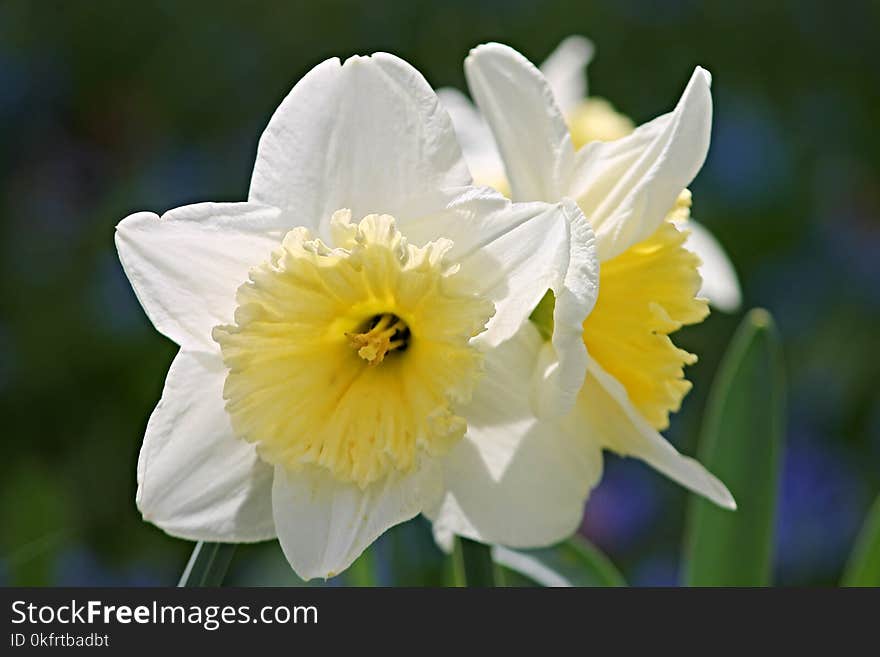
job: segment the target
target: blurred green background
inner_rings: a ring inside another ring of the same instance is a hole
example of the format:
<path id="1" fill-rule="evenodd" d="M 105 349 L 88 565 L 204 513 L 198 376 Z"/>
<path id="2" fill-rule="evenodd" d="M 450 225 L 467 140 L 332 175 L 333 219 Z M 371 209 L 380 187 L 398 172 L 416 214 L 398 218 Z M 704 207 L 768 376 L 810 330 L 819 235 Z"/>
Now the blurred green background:
<path id="1" fill-rule="evenodd" d="M 582 33 L 595 41 L 599 53 L 590 68 L 590 88 L 639 122 L 671 109 L 696 63 L 713 72 L 715 119 L 709 160 L 694 185 L 694 215 L 714 232 L 730 253 L 742 280 L 746 307 L 761 305 L 773 311 L 784 341 L 789 405 L 774 571 L 778 584 L 819 585 L 836 583 L 865 511 L 880 489 L 880 175 L 879 3 L 776 2 L 752 3 L 448 0 L 442 2 L 70 2 L 3 0 L 0 4 L 0 412 L 4 421 L 0 467 L 0 584 L 174 584 L 192 547 L 141 521 L 134 503 L 136 458 L 147 417 L 158 399 L 175 347 L 151 328 L 121 272 L 113 244 L 114 224 L 133 210 L 164 210 L 195 201 L 245 199 L 257 140 L 276 104 L 310 67 L 329 56 L 388 50 L 416 65 L 434 86 L 464 86 L 462 60 L 471 46 L 490 40 L 504 41 L 539 63 L 567 34 Z M 674 584 L 681 573 L 680 549 L 687 495 L 639 462 L 609 459 L 604 480 L 587 505 L 582 531 L 637 585 Z M 705 323 L 681 333 L 678 342 L 702 358 L 688 373 L 696 385 L 667 435 L 682 449 L 693 454 L 709 384 L 739 317 L 715 312 Z M 419 519 L 382 537 L 368 556 L 383 584 L 439 583 L 444 563 Z M 274 543 L 240 550 L 230 577 L 235 582 L 277 584 L 294 582 Z"/>

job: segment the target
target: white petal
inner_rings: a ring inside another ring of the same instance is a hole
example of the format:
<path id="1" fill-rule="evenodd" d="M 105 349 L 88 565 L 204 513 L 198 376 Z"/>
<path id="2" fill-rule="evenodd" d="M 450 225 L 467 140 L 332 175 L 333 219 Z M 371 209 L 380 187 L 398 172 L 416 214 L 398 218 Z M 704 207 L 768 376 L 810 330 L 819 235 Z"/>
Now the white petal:
<path id="1" fill-rule="evenodd" d="M 741 294 L 739 282 L 734 268 L 723 248 L 717 240 L 705 227 L 693 220 L 688 220 L 684 226 L 690 233 L 684 246 L 698 255 L 702 262 L 699 271 L 703 280 L 700 295 L 707 298 L 714 307 L 726 312 L 734 312 L 738 310 L 741 304 Z"/>
<path id="2" fill-rule="evenodd" d="M 357 219 L 375 211 L 396 215 L 398 207 L 410 199 L 439 188 L 467 184 L 471 181 L 457 142 L 451 121 L 427 82 L 413 67 L 391 55 L 379 53 L 369 57 L 351 57 L 342 66 L 335 57 L 316 66 L 292 90 L 273 115 L 259 143 L 249 196 L 250 200 L 293 210 L 297 216 L 324 222 L 326 228 L 333 211 L 347 207 Z"/>
<path id="3" fill-rule="evenodd" d="M 192 540 L 228 542 L 249 542 L 269 539 L 275 536 L 271 505 L 272 469 L 258 458 L 254 445 L 234 437 L 223 403 L 222 390 L 226 371 L 218 355 L 180 351 L 171 365 L 160 401 L 149 419 L 137 466 L 137 505 L 146 520 L 155 524 L 171 535 Z"/>
<path id="4" fill-rule="evenodd" d="M 599 285 L 599 264 L 596 253 L 594 236 L 588 223 L 575 203 L 567 199 L 563 203 L 569 228 L 569 262 L 560 261 L 558 270 L 563 277 L 550 287 L 555 293 L 554 326 L 551 342 L 543 346 L 540 360 L 541 366 L 536 370 L 538 395 L 533 394 L 533 405 L 540 418 L 564 414 L 571 409 L 583 384 L 587 362 L 587 354 L 583 339 L 583 322 L 592 310 L 598 297 Z"/>
<path id="5" fill-rule="evenodd" d="M 210 337 L 213 326 L 231 321 L 236 304 L 235 290 L 248 279 L 248 269 L 266 260 L 290 226 L 280 210 L 249 203 L 201 203 L 172 210 L 160 217 L 148 212 L 136 213 L 123 220 L 117 227 L 115 239 L 120 260 L 138 299 L 156 329 L 184 348 L 193 350 L 216 351 L 217 347 Z"/>
<path id="6" fill-rule="evenodd" d="M 408 212 L 397 224 L 411 242 L 418 244 L 440 237 L 451 239 L 454 245 L 448 255 L 449 261 L 461 264 L 461 274 L 475 281 L 475 289 L 495 303 L 495 314 L 479 339 L 492 347 L 510 338 L 529 316 L 549 288 L 556 294 L 554 345 L 560 355 L 568 355 L 562 375 L 573 395 L 580 386 L 585 369 L 586 353 L 581 339 L 582 323 L 594 305 L 598 290 L 598 268 L 591 229 L 576 204 L 568 199 L 554 204 L 539 203 L 513 203 L 493 190 L 473 187 L 449 191 L 444 210 L 419 216 Z"/>
<path id="7" fill-rule="evenodd" d="M 588 96 L 586 69 L 594 55 L 594 45 L 590 40 L 582 36 L 574 35 L 563 40 L 541 65 L 540 69 L 552 89 L 557 104 L 565 115 L 572 110 Z"/>
<path id="8" fill-rule="evenodd" d="M 586 434 L 567 420 L 563 422 L 540 421 L 529 411 L 530 379 L 542 341 L 533 326 L 527 323 L 516 337 L 487 354 L 487 372 L 472 401 L 463 411 L 468 421 L 468 431 L 464 439 L 452 449 L 444 464 L 446 494 L 440 506 L 425 511 L 434 522 L 435 534 L 442 544 L 452 533 L 489 543 L 497 543 L 514 547 L 538 547 L 552 544 L 572 534 L 580 524 L 585 500 L 601 475 L 602 462 L 600 445 L 590 443 Z"/>
<path id="9" fill-rule="evenodd" d="M 514 200 L 538 200 L 554 202 L 566 195 L 568 180 L 574 163 L 574 153 L 569 131 L 562 115 L 554 100 L 552 91 L 539 70 L 523 56 L 508 46 L 492 43 L 475 48 L 465 61 L 465 71 L 471 93 L 492 129 L 506 168 Z"/>
<path id="10" fill-rule="evenodd" d="M 343 571 L 375 540 L 386 530 L 417 515 L 427 505 L 434 505 L 442 491 L 437 462 L 426 461 L 412 473 L 404 476 L 392 475 L 361 490 L 357 485 L 340 483 L 325 470 L 318 467 L 307 468 L 297 472 L 288 472 L 282 467 L 276 468 L 272 497 L 274 517 L 280 543 L 288 561 L 299 576 L 306 580 L 318 577 L 329 578 Z"/>
<path id="11" fill-rule="evenodd" d="M 709 73 L 698 66 L 674 110 L 639 127 L 630 135 L 611 142 L 591 142 L 579 151 L 568 195 L 576 199 L 591 223 L 596 234 L 600 260 L 604 262 L 651 235 L 661 223 L 678 196 L 694 178 L 704 162 L 709 145 L 712 114 Z"/>
<path id="12" fill-rule="evenodd" d="M 471 174 L 476 182 L 481 185 L 495 185 L 505 178 L 504 167 L 497 149 L 491 130 L 477 109 L 465 95 L 456 89 L 450 88 L 443 88 L 436 91 L 442 105 L 448 113 L 453 123 L 464 156 Z"/>
<path id="13" fill-rule="evenodd" d="M 648 424 L 631 403 L 623 386 L 591 359 L 584 388 L 576 408 L 582 430 L 605 447 L 623 456 L 634 456 L 644 461 L 660 472 L 692 491 L 704 496 L 719 506 L 730 509 L 736 509 L 735 501 L 725 485 L 695 460 L 682 455 L 661 435 Z"/>

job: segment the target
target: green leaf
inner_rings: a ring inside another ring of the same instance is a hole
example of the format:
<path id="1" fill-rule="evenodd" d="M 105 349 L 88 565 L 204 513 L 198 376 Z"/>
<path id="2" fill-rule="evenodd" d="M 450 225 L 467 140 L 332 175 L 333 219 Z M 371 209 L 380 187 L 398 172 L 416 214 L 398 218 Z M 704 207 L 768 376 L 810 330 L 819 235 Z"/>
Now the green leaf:
<path id="1" fill-rule="evenodd" d="M 492 547 L 463 537 L 455 537 L 452 556 L 455 582 L 457 586 L 478 587 L 496 587 L 496 568 L 492 558 Z"/>
<path id="2" fill-rule="evenodd" d="M 537 585 L 548 587 L 619 587 L 626 586 L 625 580 L 610 560 L 600 551 L 585 539 L 579 536 L 573 537 L 552 547 L 526 550 L 516 550 L 498 546 L 493 549 L 493 557 L 502 568 L 506 586 Z"/>
<path id="3" fill-rule="evenodd" d="M 842 586 L 855 587 L 880 587 L 880 496 L 878 496 L 867 516 L 847 565 L 841 582 Z"/>
<path id="4" fill-rule="evenodd" d="M 687 553 L 685 557 L 685 583 L 694 586 L 765 586 L 770 584 L 771 576 L 780 465 L 783 446 L 785 401 L 784 377 L 780 344 L 772 317 L 765 310 L 755 309 L 748 313 L 740 325 L 724 357 L 711 389 L 703 424 L 699 457 L 702 463 L 728 486 L 739 507 L 735 512 L 723 510 L 702 499 L 692 499 L 689 511 Z"/>
<path id="5" fill-rule="evenodd" d="M 75 526 L 71 519 L 69 496 L 65 494 L 64 483 L 59 476 L 39 463 L 25 462 L 13 469 L 9 476 L 0 480 L 0 524 L 4 529 L 0 534 L 0 561 L 4 564 L 8 579 L 4 584 L 16 586 L 44 586 L 52 583 L 54 570 L 58 558 L 64 549 L 75 537 Z"/>
<path id="6" fill-rule="evenodd" d="M 199 541 L 196 545 L 178 584 L 179 587 L 204 587 L 221 586 L 236 548 L 235 544 L 203 542 Z"/>

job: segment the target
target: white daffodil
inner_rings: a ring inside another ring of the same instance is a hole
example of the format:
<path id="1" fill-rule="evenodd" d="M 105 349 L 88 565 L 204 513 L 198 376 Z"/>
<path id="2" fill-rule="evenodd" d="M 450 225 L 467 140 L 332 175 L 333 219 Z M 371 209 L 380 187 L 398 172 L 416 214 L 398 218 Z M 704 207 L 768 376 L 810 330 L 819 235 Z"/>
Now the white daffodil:
<path id="1" fill-rule="evenodd" d="M 586 69 L 594 54 L 593 44 L 585 37 L 573 36 L 565 39 L 540 67 L 569 131 L 574 148 L 579 149 L 590 142 L 615 140 L 629 135 L 636 128 L 630 118 L 620 113 L 606 99 L 588 95 Z M 452 117 L 466 160 L 477 183 L 492 186 L 510 196 L 509 184 L 505 175 L 505 168 L 489 126 L 481 114 L 462 92 L 449 88 L 438 90 L 438 94 Z M 729 312 L 737 310 L 741 303 L 741 292 L 735 269 L 717 239 L 703 226 L 690 218 L 690 193 L 685 189 L 675 211 L 669 218 L 680 226 L 687 224 L 689 231 L 685 246 L 698 255 L 701 261 L 699 269 L 702 279 L 701 295 L 707 298 L 714 307 Z"/>
<path id="2" fill-rule="evenodd" d="M 709 74 L 698 67 L 674 110 L 613 141 L 592 141 L 576 152 L 571 134 L 544 75 L 521 55 L 507 46 L 491 44 L 473 49 L 465 65 L 470 90 L 496 138 L 514 199 L 575 199 L 593 227 L 600 264 L 598 301 L 583 322 L 578 336 L 588 351 L 588 371 L 571 412 L 561 415 L 553 382 L 566 357 L 556 349 L 557 298 L 549 292 L 517 334 L 486 358 L 492 386 L 478 390 L 472 403 L 479 408 L 469 426 L 468 439 L 453 448 L 451 461 L 459 466 L 446 473 L 447 493 L 441 506 L 430 513 L 439 543 L 446 545 L 453 534 L 515 547 L 541 546 L 561 540 L 578 528 L 587 494 L 600 478 L 603 448 L 641 459 L 679 483 L 723 507 L 736 508 L 728 489 L 695 460 L 682 455 L 660 434 L 690 388 L 682 368 L 697 358 L 674 345 L 668 336 L 683 325 L 699 322 L 709 313 L 706 300 L 696 297 L 701 284 L 698 257 L 684 248 L 686 234 L 671 220 L 689 197 L 681 195 L 702 166 L 709 144 L 712 111 Z M 520 442 L 515 453 L 495 448 L 510 441 Z M 510 420 L 510 409 L 519 409 L 515 421 Z"/>
<path id="3" fill-rule="evenodd" d="M 137 504 L 146 519 L 172 535 L 193 540 L 247 543 L 277 537 L 293 569 L 304 578 L 331 576 L 343 570 L 386 529 L 442 502 L 446 487 L 450 456 L 472 423 L 515 423 L 519 408 L 500 415 L 480 403 L 492 404 L 493 372 L 484 373 L 483 358 L 517 332 L 549 287 L 557 294 L 555 346 L 568 356 L 553 383 L 572 404 L 584 375 L 587 354 L 579 337 L 580 323 L 596 300 L 597 270 L 591 230 L 574 202 L 514 204 L 491 189 L 473 187 L 450 121 L 427 82 L 411 66 L 389 54 L 320 63 L 298 83 L 277 110 L 260 140 L 247 203 L 198 203 L 158 215 L 146 212 L 130 215 L 117 226 L 116 245 L 125 271 L 152 324 L 181 347 L 170 368 L 162 397 L 149 420 L 137 467 Z M 517 445 L 493 445 L 499 454 Z"/>

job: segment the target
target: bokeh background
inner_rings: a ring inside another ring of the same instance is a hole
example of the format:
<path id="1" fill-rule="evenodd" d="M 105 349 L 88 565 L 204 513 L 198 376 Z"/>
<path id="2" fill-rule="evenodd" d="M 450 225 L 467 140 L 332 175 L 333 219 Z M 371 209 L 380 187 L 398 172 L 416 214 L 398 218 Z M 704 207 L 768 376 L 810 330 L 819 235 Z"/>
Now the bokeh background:
<path id="1" fill-rule="evenodd" d="M 694 215 L 714 232 L 729 251 L 742 280 L 746 307 L 762 305 L 774 313 L 784 340 L 789 405 L 774 579 L 785 585 L 827 585 L 836 582 L 867 507 L 880 490 L 880 131 L 879 4 L 814 2 L 706 3 L 688 0 L 584 2 L 503 0 L 262 2 L 145 0 L 130 3 L 2 0 L 0 8 L 0 558 L 0 584 L 175 584 L 192 546 L 142 522 L 134 504 L 136 457 L 148 415 L 158 399 L 175 347 L 150 327 L 123 275 L 113 244 L 114 224 L 134 210 L 163 210 L 196 201 L 245 199 L 258 136 L 280 99 L 309 68 L 326 57 L 387 50 L 410 61 L 436 86 L 464 86 L 461 62 L 471 46 L 490 40 L 505 41 L 538 63 L 569 33 L 592 37 L 599 51 L 590 69 L 591 93 L 606 97 L 639 122 L 671 109 L 696 63 L 712 71 L 716 111 L 710 159 L 694 184 Z M 609 459 L 606 476 L 587 506 L 582 532 L 606 552 L 634 585 L 663 585 L 677 582 L 687 494 L 637 461 Z M 679 342 L 702 357 L 689 373 L 696 386 L 667 434 L 681 449 L 693 454 L 709 383 L 740 316 L 715 312 L 705 323 L 680 333 Z M 444 563 L 421 519 L 388 532 L 368 555 L 382 584 L 438 584 Z M 234 583 L 295 583 L 275 543 L 241 549 L 230 574 Z M 358 571 L 330 583 L 358 582 Z"/>

